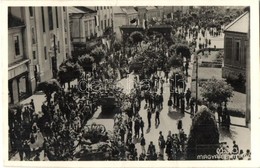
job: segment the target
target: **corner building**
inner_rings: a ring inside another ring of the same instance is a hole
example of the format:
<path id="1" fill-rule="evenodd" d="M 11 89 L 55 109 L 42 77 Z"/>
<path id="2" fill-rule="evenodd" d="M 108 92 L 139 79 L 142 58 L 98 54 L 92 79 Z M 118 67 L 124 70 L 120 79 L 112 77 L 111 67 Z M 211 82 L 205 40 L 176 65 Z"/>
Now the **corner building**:
<path id="1" fill-rule="evenodd" d="M 47 81 L 55 77 L 53 72 L 58 70 L 59 65 L 67 58 L 71 56 L 70 44 L 69 23 L 67 7 L 9 7 L 8 10 L 8 80 L 9 104 L 14 104 L 31 95 L 35 90 L 39 82 Z"/>

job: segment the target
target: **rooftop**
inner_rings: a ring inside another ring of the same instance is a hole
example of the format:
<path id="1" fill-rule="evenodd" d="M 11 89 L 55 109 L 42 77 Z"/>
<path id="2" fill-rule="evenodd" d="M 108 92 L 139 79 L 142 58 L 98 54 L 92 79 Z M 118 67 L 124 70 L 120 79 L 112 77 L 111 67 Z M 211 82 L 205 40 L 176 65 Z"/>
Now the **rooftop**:
<path id="1" fill-rule="evenodd" d="M 23 26 L 25 26 L 24 22 L 19 18 L 15 16 L 10 13 L 8 15 L 8 28 L 18 27 Z"/>
<path id="2" fill-rule="evenodd" d="M 146 10 L 154 10 L 158 9 L 154 6 L 150 6 L 146 7 Z"/>
<path id="3" fill-rule="evenodd" d="M 68 7 L 68 12 L 71 13 L 96 13 L 96 11 L 91 9 L 87 7 Z"/>
<path id="4" fill-rule="evenodd" d="M 234 32 L 244 33 L 248 33 L 249 25 L 249 12 L 246 12 L 240 16 L 235 20 L 225 27 L 225 31 Z"/>
<path id="5" fill-rule="evenodd" d="M 114 14 L 137 14 L 137 11 L 133 8 L 135 7 L 114 7 Z"/>

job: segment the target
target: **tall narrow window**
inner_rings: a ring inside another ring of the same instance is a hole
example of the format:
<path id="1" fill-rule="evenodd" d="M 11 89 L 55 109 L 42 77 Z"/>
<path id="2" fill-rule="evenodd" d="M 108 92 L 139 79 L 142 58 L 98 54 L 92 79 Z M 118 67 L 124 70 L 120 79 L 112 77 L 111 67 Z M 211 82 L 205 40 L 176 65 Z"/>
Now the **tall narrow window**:
<path id="1" fill-rule="evenodd" d="M 64 21 L 64 31 L 67 32 L 67 22 L 65 18 Z"/>
<path id="2" fill-rule="evenodd" d="M 103 31 L 103 20 L 101 20 L 101 28 Z"/>
<path id="3" fill-rule="evenodd" d="M 60 41 L 58 41 L 58 53 L 60 53 Z"/>
<path id="4" fill-rule="evenodd" d="M 55 7 L 56 17 L 56 27 L 59 28 L 59 24 L 58 15 L 58 9 L 59 8 Z"/>
<path id="5" fill-rule="evenodd" d="M 44 55 L 46 61 L 47 59 L 47 49 L 45 45 L 44 47 Z"/>
<path id="6" fill-rule="evenodd" d="M 14 38 L 15 51 L 15 55 L 18 56 L 20 55 L 20 49 L 19 40 L 19 36 L 17 35 L 15 35 Z"/>
<path id="7" fill-rule="evenodd" d="M 48 12 L 49 26 L 49 30 L 53 30 L 53 18 L 52 7 L 48 7 Z"/>
<path id="8" fill-rule="evenodd" d="M 35 44 L 36 42 L 35 36 L 35 32 L 34 27 L 31 28 L 32 34 L 32 44 Z"/>
<path id="9" fill-rule="evenodd" d="M 64 13 L 66 10 L 66 8 L 64 6 L 63 9 Z"/>
<path id="10" fill-rule="evenodd" d="M 30 17 L 33 17 L 33 9 L 34 8 L 30 7 L 29 8 Z"/>
<path id="11" fill-rule="evenodd" d="M 44 13 L 44 9 L 45 8 L 41 7 L 42 16 L 42 20 L 43 32 L 45 32 L 45 20 Z"/>
<path id="12" fill-rule="evenodd" d="M 240 59 L 240 43 L 238 42 L 236 42 L 236 48 L 235 46 L 236 52 L 236 60 L 239 61 Z"/>
<path id="13" fill-rule="evenodd" d="M 36 59 L 36 51 L 33 51 L 33 59 Z"/>

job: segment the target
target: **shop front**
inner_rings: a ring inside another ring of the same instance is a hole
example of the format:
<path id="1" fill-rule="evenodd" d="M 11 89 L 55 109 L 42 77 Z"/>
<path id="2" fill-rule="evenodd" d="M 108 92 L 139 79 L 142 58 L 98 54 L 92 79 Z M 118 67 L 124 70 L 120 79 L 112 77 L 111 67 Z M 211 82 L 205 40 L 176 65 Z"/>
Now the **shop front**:
<path id="1" fill-rule="evenodd" d="M 14 65 L 14 66 L 9 67 L 8 74 L 8 100 L 9 104 L 14 104 L 30 96 L 31 95 L 29 79 L 29 71 L 28 66 L 27 64 L 29 60 L 26 60 L 22 62 Z"/>

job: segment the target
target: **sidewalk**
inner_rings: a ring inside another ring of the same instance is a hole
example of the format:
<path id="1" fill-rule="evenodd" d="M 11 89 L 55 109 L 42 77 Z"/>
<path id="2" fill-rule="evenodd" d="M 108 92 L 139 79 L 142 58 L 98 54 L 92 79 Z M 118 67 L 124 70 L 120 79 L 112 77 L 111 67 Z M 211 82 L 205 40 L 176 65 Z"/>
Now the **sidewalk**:
<path id="1" fill-rule="evenodd" d="M 188 72 L 189 76 L 186 84 L 187 87 L 185 88 L 191 88 L 192 80 L 193 69 L 196 62 L 194 55 L 193 53 L 191 56 L 190 64 Z M 223 48 L 224 42 L 224 37 L 222 34 L 221 36 L 215 37 L 210 36 L 208 39 L 211 39 L 212 46 L 216 45 L 216 48 Z M 241 127 L 246 127 L 245 119 L 243 118 L 235 117 L 231 116 L 231 125 Z M 200 33 L 199 36 L 200 37 L 202 42 L 205 38 L 204 39 Z M 196 49 L 197 52 L 199 49 L 197 44 Z M 199 40 L 197 40 L 197 43 L 199 43 Z M 216 118 L 218 118 L 217 116 L 217 112 L 216 114 Z M 200 57 L 197 59 L 201 59 Z M 194 70 L 196 70 L 195 68 Z"/>

